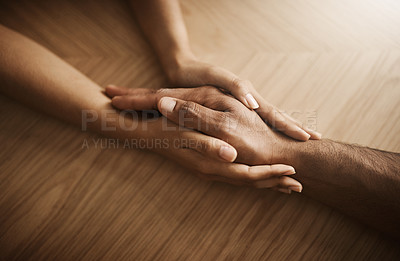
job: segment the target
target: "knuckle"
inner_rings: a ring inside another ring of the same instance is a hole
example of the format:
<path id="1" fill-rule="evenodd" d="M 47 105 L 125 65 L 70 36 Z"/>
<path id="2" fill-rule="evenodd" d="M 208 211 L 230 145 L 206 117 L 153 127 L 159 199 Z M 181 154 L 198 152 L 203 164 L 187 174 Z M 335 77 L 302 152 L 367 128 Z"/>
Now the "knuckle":
<path id="1" fill-rule="evenodd" d="M 250 85 L 251 87 L 251 82 L 248 80 L 243 80 L 239 78 L 234 78 L 232 82 L 232 85 L 236 88 L 245 88 L 247 89 Z"/>
<path id="2" fill-rule="evenodd" d="M 199 114 L 200 108 L 198 104 L 194 102 L 189 101 L 185 101 L 182 105 L 181 110 L 184 114 L 184 116 L 189 117 L 194 116 L 198 116 Z"/>
<path id="3" fill-rule="evenodd" d="M 161 95 L 165 93 L 167 89 L 163 88 L 159 89 L 158 89 L 154 92 L 157 94 L 161 94 Z"/>
<path id="4" fill-rule="evenodd" d="M 208 86 L 205 86 L 197 88 L 200 92 L 202 96 L 206 99 L 209 97 L 212 97 L 216 95 L 220 95 L 222 94 L 216 87 L 207 85 Z"/>
<path id="5" fill-rule="evenodd" d="M 153 92 L 155 94 L 157 102 L 163 97 L 166 95 L 166 89 L 162 88 L 163 89 L 158 89 Z"/>
<path id="6" fill-rule="evenodd" d="M 206 140 L 201 140 L 197 146 L 197 149 L 202 153 L 206 155 L 210 155 L 208 154 L 213 153 L 213 145 L 212 141 Z"/>
<path id="7" fill-rule="evenodd" d="M 235 118 L 231 117 L 226 113 L 221 113 L 217 120 L 216 121 L 218 131 L 219 131 L 225 134 L 232 134 L 234 130 L 234 125 Z"/>
<path id="8" fill-rule="evenodd" d="M 230 125 L 229 121 L 230 121 L 229 117 L 224 113 L 222 113 L 216 120 L 217 125 L 216 123 L 217 130 L 218 130 L 222 132 L 229 132 Z"/>
<path id="9" fill-rule="evenodd" d="M 164 97 L 171 96 L 171 93 L 169 89 L 165 88 L 160 88 L 162 89 L 158 89 L 153 92 L 154 96 L 155 95 L 157 102 L 162 98 Z"/>
<path id="10" fill-rule="evenodd" d="M 248 165 L 246 168 L 246 171 L 243 172 L 242 175 L 243 180 L 251 182 L 256 180 L 256 178 L 253 174 L 252 176 L 251 169 Z"/>
<path id="11" fill-rule="evenodd" d="M 236 87 L 234 88 L 239 88 L 240 84 L 240 81 L 242 81 L 238 78 L 234 78 L 232 81 L 232 86 Z"/>

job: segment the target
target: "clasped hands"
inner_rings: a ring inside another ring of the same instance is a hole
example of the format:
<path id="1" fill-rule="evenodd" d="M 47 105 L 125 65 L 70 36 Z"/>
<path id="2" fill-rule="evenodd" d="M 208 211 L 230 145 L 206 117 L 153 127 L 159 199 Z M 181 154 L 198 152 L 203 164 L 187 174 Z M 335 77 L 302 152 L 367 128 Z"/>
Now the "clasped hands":
<path id="1" fill-rule="evenodd" d="M 252 110 L 246 100 L 236 99 L 220 89 L 210 86 L 206 86 L 194 88 L 170 88 L 155 90 L 138 88 L 132 89 L 110 85 L 106 89 L 107 95 L 112 98 L 112 105 L 121 110 L 133 110 L 137 111 L 158 110 L 168 121 L 167 128 L 161 118 L 151 123 L 147 138 L 161 138 L 172 143 L 178 139 L 197 142 L 182 142 L 180 146 L 169 146 L 165 148 L 154 148 L 154 150 L 195 171 L 198 176 L 204 179 L 225 182 L 236 185 L 245 185 L 260 188 L 270 188 L 286 193 L 293 191 L 301 192 L 302 184 L 289 176 L 295 174 L 294 168 L 288 165 L 282 164 L 282 159 L 290 155 L 293 138 L 304 141 L 310 138 L 319 139 L 321 135 L 311 130 L 302 128 L 300 124 L 263 100 L 254 89 L 253 92 L 261 106 L 256 111 Z M 274 131 L 272 127 L 282 132 Z M 192 146 L 186 144 L 197 144 Z"/>

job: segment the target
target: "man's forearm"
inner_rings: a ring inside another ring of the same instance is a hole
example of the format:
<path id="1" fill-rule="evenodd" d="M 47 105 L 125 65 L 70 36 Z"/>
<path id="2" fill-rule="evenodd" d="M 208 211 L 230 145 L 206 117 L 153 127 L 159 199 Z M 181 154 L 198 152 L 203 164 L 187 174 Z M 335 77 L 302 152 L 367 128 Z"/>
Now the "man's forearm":
<path id="1" fill-rule="evenodd" d="M 354 145 L 344 144 L 328 140 L 310 141 L 304 143 L 293 143 L 293 153 L 288 160 L 295 168 L 298 174 L 298 180 L 302 183 L 304 188 L 303 193 L 356 218 L 380 230 L 398 237 L 400 232 L 400 199 L 398 195 L 400 191 L 400 154 L 382 151 Z"/>
<path id="2" fill-rule="evenodd" d="M 156 52 L 164 70 L 168 74 L 171 67 L 177 66 L 180 59 L 193 58 L 193 55 L 190 48 L 188 37 L 178 0 L 171 0 L 167 1 L 161 0 L 149 0 L 145 1 L 135 0 L 130 0 L 134 13 L 145 35 Z"/>

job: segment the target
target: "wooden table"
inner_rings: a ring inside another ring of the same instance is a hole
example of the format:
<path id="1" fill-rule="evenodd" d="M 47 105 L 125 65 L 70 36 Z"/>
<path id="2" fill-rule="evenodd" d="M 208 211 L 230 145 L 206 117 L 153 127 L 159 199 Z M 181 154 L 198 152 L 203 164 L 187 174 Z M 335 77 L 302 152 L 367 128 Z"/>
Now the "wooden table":
<path id="1" fill-rule="evenodd" d="M 289 196 L 266 190 L 258 190 L 202 181 L 183 168 L 157 155 L 136 150 L 97 147 L 93 144 L 99 137 L 30 110 L 1 95 L 0 112 L 0 259 L 39 260 L 155 260 L 235 260 L 314 260 L 395 260 L 400 258 L 398 246 L 391 240 L 335 211 L 299 194 Z M 298 0 L 263 1 L 253 0 L 182 0 L 182 6 L 194 52 L 203 60 L 223 66 L 252 81 L 262 95 L 274 104 L 310 125 L 314 125 L 328 138 L 400 152 L 400 0 Z M 0 22 L 36 40 L 79 69 L 101 85 L 112 83 L 133 87 L 162 87 L 165 79 L 154 55 L 143 38 L 125 1 L 42 1 L 2 1 L 0 5 Z M 85 139 L 91 145 L 89 149 L 81 147 Z M 105 145 L 108 139 L 100 139 Z"/>

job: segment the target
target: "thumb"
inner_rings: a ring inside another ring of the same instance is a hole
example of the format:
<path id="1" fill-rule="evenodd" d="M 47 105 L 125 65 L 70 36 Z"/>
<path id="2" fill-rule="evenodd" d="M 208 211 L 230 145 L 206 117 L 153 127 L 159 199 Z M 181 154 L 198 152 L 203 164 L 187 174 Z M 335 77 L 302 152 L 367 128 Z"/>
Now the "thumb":
<path id="1" fill-rule="evenodd" d="M 173 122 L 179 125 L 190 129 L 194 129 L 202 132 L 214 137 L 221 138 L 222 134 L 220 130 L 219 131 L 221 117 L 223 119 L 223 112 L 213 110 L 191 101 L 186 101 L 174 98 L 168 97 L 164 97 L 159 100 L 158 104 L 158 108 L 161 113 L 167 118 Z"/>

